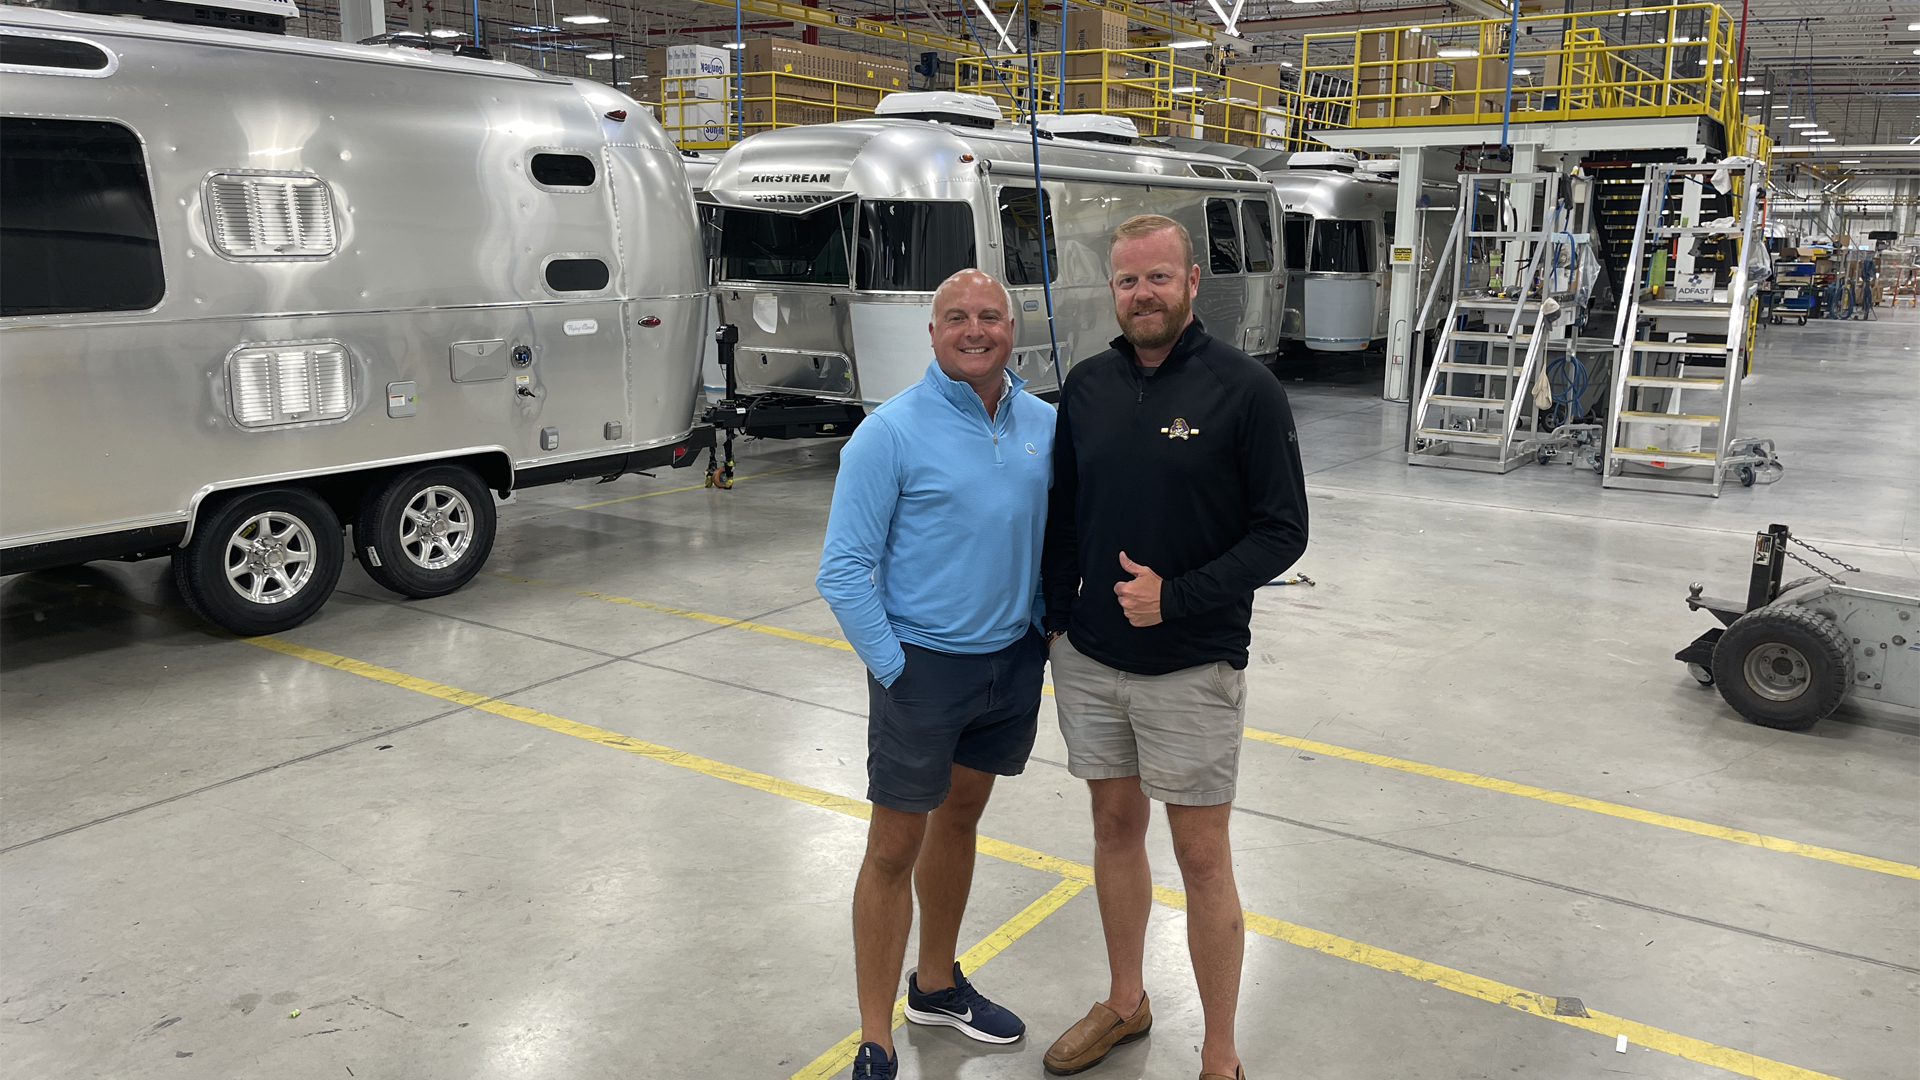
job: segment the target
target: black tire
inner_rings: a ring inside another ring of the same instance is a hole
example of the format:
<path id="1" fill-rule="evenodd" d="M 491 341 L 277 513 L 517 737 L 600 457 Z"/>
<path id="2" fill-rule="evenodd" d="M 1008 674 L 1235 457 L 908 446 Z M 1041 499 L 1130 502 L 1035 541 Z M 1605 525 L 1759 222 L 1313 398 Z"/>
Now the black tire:
<path id="1" fill-rule="evenodd" d="M 486 562 L 495 539 L 496 515 L 491 492 L 479 476 L 465 466 L 441 464 L 410 469 L 367 493 L 354 526 L 355 554 L 375 582 L 400 595 L 415 598 L 431 598 L 451 593 L 468 583 Z"/>
<path id="2" fill-rule="evenodd" d="M 1853 660 L 1848 641 L 1835 622 L 1796 604 L 1768 606 L 1745 614 L 1728 628 L 1715 647 L 1712 675 L 1724 699 L 1741 715 L 1760 725 L 1787 730 L 1805 730 L 1839 706 L 1853 678 Z"/>
<path id="3" fill-rule="evenodd" d="M 242 637 L 279 633 L 301 625 L 324 605 L 336 586 L 345 559 L 341 525 L 329 505 L 308 489 L 287 487 L 266 489 L 230 497 L 198 515 L 191 541 L 173 555 L 172 567 L 177 587 L 192 610 L 206 620 Z"/>

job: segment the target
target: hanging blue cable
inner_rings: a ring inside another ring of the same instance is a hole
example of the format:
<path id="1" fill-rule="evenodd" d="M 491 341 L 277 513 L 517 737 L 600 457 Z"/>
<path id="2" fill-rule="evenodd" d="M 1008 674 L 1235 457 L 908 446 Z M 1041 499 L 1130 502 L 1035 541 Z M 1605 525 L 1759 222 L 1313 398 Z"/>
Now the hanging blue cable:
<path id="1" fill-rule="evenodd" d="M 1047 239 L 1046 201 L 1042 177 L 1039 150 L 1038 99 L 1038 75 L 1035 69 L 1032 34 L 1034 24 L 1029 15 L 1028 0 L 1022 0 L 1021 13 L 1026 22 L 1025 30 L 1028 100 L 1027 118 L 1030 129 L 1040 243 L 1043 295 L 1045 300 L 1051 360 L 1056 376 L 1056 393 L 1064 389 L 1051 288 L 1051 273 Z M 1065 21 L 1063 17 L 1062 32 L 1064 43 Z"/>
<path id="2" fill-rule="evenodd" d="M 744 54 L 742 11 L 740 0 L 735 0 L 735 36 L 732 63 L 734 88 L 735 140 L 744 139 L 744 91 L 741 70 L 743 66 Z"/>
<path id="3" fill-rule="evenodd" d="M 1502 119 L 1501 146 L 1506 148 L 1509 144 L 1509 126 L 1511 110 L 1515 61 L 1518 42 L 1518 26 L 1519 0 L 1506 0 L 1510 7 L 1511 15 L 1508 40 L 1506 46 L 1507 61 L 1506 66 L 1506 85 Z"/>

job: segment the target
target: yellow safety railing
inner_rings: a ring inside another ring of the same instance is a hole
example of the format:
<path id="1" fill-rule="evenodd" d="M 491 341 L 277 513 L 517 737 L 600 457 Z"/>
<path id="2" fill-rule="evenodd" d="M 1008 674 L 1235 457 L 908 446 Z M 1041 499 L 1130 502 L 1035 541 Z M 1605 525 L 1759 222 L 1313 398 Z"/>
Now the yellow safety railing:
<path id="1" fill-rule="evenodd" d="M 1344 118 L 1327 106 L 1308 107 L 1298 89 L 1279 86 L 1278 64 L 1260 74 L 1223 72 L 1184 64 L 1181 51 L 1163 47 L 1118 50 L 1100 49 L 1067 51 L 1065 80 L 1059 74 L 1060 53 L 1036 54 L 1039 71 L 1031 79 L 1031 92 L 1040 113 L 1100 114 L 1131 119 L 1141 135 L 1176 135 L 1224 143 L 1287 150 L 1324 148 L 1307 134 L 1314 127 L 1344 126 Z M 1010 118 L 1028 112 L 1030 81 L 1023 56 L 956 59 L 956 90 L 996 98 Z"/>
<path id="2" fill-rule="evenodd" d="M 1509 45 L 1509 19 L 1482 19 L 1379 30 L 1350 30 L 1306 34 L 1302 48 L 1303 110 L 1351 109 L 1351 126 L 1361 128 L 1510 122 L 1519 123 L 1700 115 L 1722 122 L 1731 146 L 1746 132 L 1735 66 L 1737 22 L 1715 3 L 1690 3 L 1609 11 L 1520 16 L 1518 40 Z M 1509 68 L 1512 76 L 1511 104 L 1508 109 Z"/>
<path id="3" fill-rule="evenodd" d="M 660 119 L 669 137 L 683 149 L 725 149 L 746 136 L 779 128 L 830 123 L 870 116 L 887 91 L 875 86 L 776 72 L 757 72 L 740 75 L 737 93 L 734 76 L 688 76 L 660 78 Z"/>

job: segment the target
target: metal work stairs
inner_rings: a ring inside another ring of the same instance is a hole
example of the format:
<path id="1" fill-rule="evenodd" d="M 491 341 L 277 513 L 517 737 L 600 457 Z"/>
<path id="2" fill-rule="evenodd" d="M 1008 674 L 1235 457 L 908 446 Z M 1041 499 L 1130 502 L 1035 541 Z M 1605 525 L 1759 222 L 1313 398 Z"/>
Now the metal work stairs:
<path id="1" fill-rule="evenodd" d="M 1408 464 L 1504 474 L 1539 457 L 1543 435 L 1531 397 L 1561 304 L 1542 290 L 1547 253 L 1554 236 L 1587 229 L 1584 221 L 1562 220 L 1576 212 L 1561 199 L 1568 178 L 1554 172 L 1464 176 L 1447 260 L 1453 271 L 1451 303 L 1413 414 L 1407 450 Z M 1493 266 L 1525 267 L 1521 282 L 1501 282 Z M 1478 282 L 1476 269 L 1486 271 L 1487 280 Z M 1483 220 L 1491 207 L 1492 222 Z"/>
<path id="2" fill-rule="evenodd" d="M 1748 280 L 1747 259 L 1755 234 L 1761 166 L 1751 163 L 1729 169 L 1729 191 L 1738 207 L 1731 223 L 1704 225 L 1676 208 L 1670 195 L 1675 184 L 1709 185 L 1720 164 L 1648 164 L 1627 274 L 1631 299 L 1619 314 L 1613 339 L 1617 352 L 1602 471 L 1603 487 L 1689 493 L 1717 497 L 1730 470 L 1741 378 L 1745 370 L 1754 290 Z M 1714 267 L 1676 274 L 1674 284 L 1652 280 L 1657 253 L 1665 252 L 1684 269 L 1689 261 L 1678 249 L 1711 244 L 1722 249 Z"/>

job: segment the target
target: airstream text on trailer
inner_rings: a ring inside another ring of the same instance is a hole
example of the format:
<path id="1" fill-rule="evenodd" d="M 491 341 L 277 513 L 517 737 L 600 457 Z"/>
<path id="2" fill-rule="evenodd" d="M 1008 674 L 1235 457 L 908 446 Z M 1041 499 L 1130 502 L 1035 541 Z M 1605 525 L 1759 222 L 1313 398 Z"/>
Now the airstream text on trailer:
<path id="1" fill-rule="evenodd" d="M 876 118 L 763 132 L 730 149 L 706 181 L 719 234 L 714 280 L 720 320 L 739 327 L 737 374 L 741 391 L 842 403 L 849 421 L 920 379 L 931 356 L 927 330 L 933 288 L 957 269 L 978 266 L 1001 278 L 1012 293 L 1018 327 L 1013 367 L 1037 393 L 1057 386 L 1050 345 L 1057 338 L 1061 368 L 1102 350 L 1115 333 L 1106 262 L 1108 234 L 1133 214 L 1161 212 L 1189 229 L 1203 274 L 1195 311 L 1215 335 L 1258 357 L 1274 352 L 1285 297 L 1278 207 L 1271 185 L 1238 161 L 1132 144 L 1131 122 L 1101 117 L 1043 117 L 1038 144 L 1040 183 L 1036 187 L 1034 132 L 1000 122 L 1000 107 L 988 98 L 950 93 L 896 93 L 883 100 Z"/>

